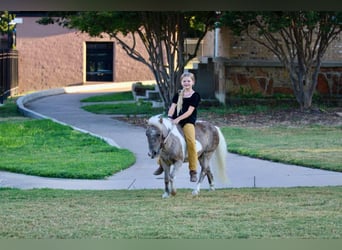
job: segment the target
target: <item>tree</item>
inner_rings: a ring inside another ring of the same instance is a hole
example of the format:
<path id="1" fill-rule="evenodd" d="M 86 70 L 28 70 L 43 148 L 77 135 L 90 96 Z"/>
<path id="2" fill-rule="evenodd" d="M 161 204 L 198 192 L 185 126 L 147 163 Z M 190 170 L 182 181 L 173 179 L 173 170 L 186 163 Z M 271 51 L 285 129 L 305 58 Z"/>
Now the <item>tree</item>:
<path id="1" fill-rule="evenodd" d="M 146 65 L 153 73 L 166 109 L 171 105 L 172 98 L 180 86 L 179 80 L 184 68 L 189 61 L 195 58 L 201 42 L 209 29 L 212 28 L 216 20 L 216 16 L 215 12 L 152 12 L 148 11 L 132 12 L 98 12 L 93 11 L 87 12 L 50 13 L 50 16 L 56 15 L 60 18 L 42 18 L 39 23 L 46 24 L 56 22 L 66 27 L 76 29 L 87 33 L 91 36 L 100 36 L 105 33 L 116 40 L 130 57 Z M 184 45 L 185 38 L 192 37 L 197 38 L 197 42 L 193 53 L 186 53 Z M 146 58 L 135 48 L 138 40 L 142 42 L 150 58 Z M 126 42 L 120 37 L 121 33 L 125 36 L 130 35 L 132 38 L 130 43 Z"/>
<path id="2" fill-rule="evenodd" d="M 12 39 L 10 38 L 15 27 L 15 24 L 11 24 L 11 21 L 15 18 L 15 14 L 11 14 L 7 11 L 0 11 L 0 34 L 2 35 L 7 34 L 7 39 Z M 8 44 L 10 47 L 11 43 L 10 45 L 11 40 L 8 40 Z"/>
<path id="3" fill-rule="evenodd" d="M 342 12 L 304 11 L 284 12 L 278 11 L 276 12 L 226 12 L 222 15 L 221 20 L 222 25 L 228 26 L 235 34 L 240 35 L 243 31 L 253 40 L 266 47 L 273 52 L 289 72 L 291 82 L 295 97 L 300 106 L 301 110 L 311 109 L 312 103 L 312 97 L 316 88 L 318 76 L 324 54 L 332 41 L 338 37 L 342 30 Z"/>
<path id="4" fill-rule="evenodd" d="M 0 33 L 2 34 L 6 34 L 12 27 L 10 26 L 13 26 L 8 24 L 14 19 L 14 15 L 8 13 L 8 11 L 0 11 Z"/>

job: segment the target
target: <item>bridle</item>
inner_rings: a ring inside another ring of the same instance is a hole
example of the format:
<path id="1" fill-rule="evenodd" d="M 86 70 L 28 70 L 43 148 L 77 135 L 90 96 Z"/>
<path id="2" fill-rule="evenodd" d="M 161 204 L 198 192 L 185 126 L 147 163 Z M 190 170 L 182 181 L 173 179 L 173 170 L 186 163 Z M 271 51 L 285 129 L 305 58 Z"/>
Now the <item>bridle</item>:
<path id="1" fill-rule="evenodd" d="M 162 128 L 158 128 L 157 126 L 153 126 L 156 128 L 160 130 L 161 132 L 160 149 L 164 148 L 165 145 L 167 141 L 170 137 L 172 133 L 171 131 L 173 130 L 175 125 L 173 123 L 171 128 L 167 128 L 164 124 L 162 124 Z"/>
<path id="2" fill-rule="evenodd" d="M 173 125 L 169 128 L 162 122 L 162 119 L 159 120 L 161 126 L 158 126 L 154 124 L 151 124 L 151 128 L 155 131 L 160 131 L 160 135 L 158 136 L 159 135 L 155 132 L 153 132 L 153 134 L 150 133 L 151 136 L 155 136 L 155 138 L 159 138 L 159 150 L 161 149 L 165 149 L 165 146 L 171 135 L 174 128 L 175 124 L 171 124 Z"/>
<path id="3" fill-rule="evenodd" d="M 167 135 L 164 139 L 163 144 L 167 143 L 166 142 L 169 138 L 171 134 L 171 130 L 173 129 L 168 129 Z"/>

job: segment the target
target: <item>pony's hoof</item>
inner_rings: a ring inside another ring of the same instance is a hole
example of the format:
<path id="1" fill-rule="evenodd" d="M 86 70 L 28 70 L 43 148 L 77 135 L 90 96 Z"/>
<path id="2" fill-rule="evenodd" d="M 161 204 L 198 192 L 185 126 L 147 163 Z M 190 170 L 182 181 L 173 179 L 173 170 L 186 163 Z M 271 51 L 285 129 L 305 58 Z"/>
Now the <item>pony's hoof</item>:
<path id="1" fill-rule="evenodd" d="M 215 191 L 215 187 L 214 186 L 210 186 L 209 190 L 211 191 Z"/>
<path id="2" fill-rule="evenodd" d="M 169 198 L 171 196 L 167 193 L 164 193 L 162 196 L 162 198 L 166 199 L 164 198 Z"/>
<path id="3" fill-rule="evenodd" d="M 171 190 L 171 195 L 174 196 L 176 195 L 176 191 L 174 189 L 172 192 Z"/>
<path id="4" fill-rule="evenodd" d="M 192 193 L 193 196 L 197 196 L 199 193 L 199 191 L 197 190 L 193 190 Z"/>

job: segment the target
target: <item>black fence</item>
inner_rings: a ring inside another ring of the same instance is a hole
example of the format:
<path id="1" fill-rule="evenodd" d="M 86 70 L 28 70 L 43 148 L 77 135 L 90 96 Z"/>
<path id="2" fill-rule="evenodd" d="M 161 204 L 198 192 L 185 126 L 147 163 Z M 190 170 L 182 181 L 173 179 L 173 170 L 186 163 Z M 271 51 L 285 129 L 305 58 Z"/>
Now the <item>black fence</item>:
<path id="1" fill-rule="evenodd" d="M 0 50 L 0 104 L 1 104 L 10 96 L 16 93 L 18 88 L 18 51 L 16 50 L 10 50 L 6 49 L 8 50 Z"/>

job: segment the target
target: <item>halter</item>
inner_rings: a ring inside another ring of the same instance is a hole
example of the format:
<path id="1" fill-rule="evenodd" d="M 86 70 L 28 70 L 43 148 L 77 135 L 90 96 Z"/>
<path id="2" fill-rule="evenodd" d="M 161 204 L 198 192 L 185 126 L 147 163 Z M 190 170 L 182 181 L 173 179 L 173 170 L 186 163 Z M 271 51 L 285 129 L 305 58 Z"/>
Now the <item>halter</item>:
<path id="1" fill-rule="evenodd" d="M 171 129 L 169 128 L 167 129 L 167 133 L 166 137 L 165 137 L 163 142 L 161 144 L 163 147 L 166 143 L 166 142 L 169 138 L 172 133 L 171 132 L 174 127 L 174 124 L 173 124 Z M 164 125 L 163 123 L 164 127 L 167 127 Z"/>
<path id="2" fill-rule="evenodd" d="M 163 144 L 165 144 L 171 133 L 171 131 L 172 130 L 168 129 L 168 133 L 163 142 Z"/>
<path id="3" fill-rule="evenodd" d="M 151 117 L 148 122 L 148 124 L 153 125 L 158 128 L 161 131 L 163 138 L 165 133 L 166 137 L 160 142 L 160 147 L 163 148 L 172 133 L 172 131 L 174 128 L 175 124 L 172 123 L 167 125 L 163 122 L 163 120 L 167 120 L 169 118 L 163 118 L 162 115 L 158 115 Z"/>

